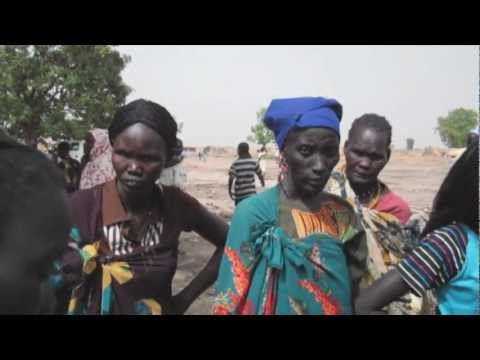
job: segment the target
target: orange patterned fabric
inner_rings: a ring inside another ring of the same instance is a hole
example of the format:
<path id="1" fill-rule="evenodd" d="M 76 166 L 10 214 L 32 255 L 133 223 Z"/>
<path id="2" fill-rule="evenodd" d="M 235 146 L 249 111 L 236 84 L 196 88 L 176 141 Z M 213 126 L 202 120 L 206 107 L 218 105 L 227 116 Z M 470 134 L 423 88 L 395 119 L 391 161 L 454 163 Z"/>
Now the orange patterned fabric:
<path id="1" fill-rule="evenodd" d="M 292 209 L 291 212 L 296 226 L 298 237 L 303 238 L 315 233 L 324 233 L 337 238 L 342 236 L 342 235 L 346 230 L 348 224 L 340 221 L 338 214 L 346 211 L 345 207 L 334 201 L 330 201 L 323 206 L 319 211 L 314 213 L 302 211 L 297 209 Z"/>

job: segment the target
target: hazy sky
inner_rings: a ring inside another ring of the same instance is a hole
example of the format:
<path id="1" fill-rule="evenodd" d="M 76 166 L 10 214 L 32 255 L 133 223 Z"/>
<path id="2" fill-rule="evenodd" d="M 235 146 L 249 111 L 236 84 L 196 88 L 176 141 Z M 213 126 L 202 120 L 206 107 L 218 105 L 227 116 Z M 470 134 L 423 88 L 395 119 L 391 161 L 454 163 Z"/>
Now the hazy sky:
<path id="1" fill-rule="evenodd" d="M 250 128 L 256 121 L 256 112 L 262 107 L 267 107 L 272 98 L 307 96 L 319 96 L 332 97 L 341 102 L 345 110 L 341 128 L 343 140 L 354 118 L 368 112 L 373 112 L 387 117 L 393 127 L 393 142 L 396 147 L 405 147 L 407 137 L 415 138 L 416 147 L 441 146 L 438 134 L 434 133 L 438 117 L 447 115 L 448 111 L 461 107 L 479 110 L 479 46 L 239 46 L 119 46 L 120 51 L 131 56 L 132 60 L 123 73 L 125 82 L 134 89 L 127 100 L 143 98 L 155 101 L 166 107 L 184 126 L 182 135 L 185 145 L 235 145 L 240 141 L 245 140 Z"/>

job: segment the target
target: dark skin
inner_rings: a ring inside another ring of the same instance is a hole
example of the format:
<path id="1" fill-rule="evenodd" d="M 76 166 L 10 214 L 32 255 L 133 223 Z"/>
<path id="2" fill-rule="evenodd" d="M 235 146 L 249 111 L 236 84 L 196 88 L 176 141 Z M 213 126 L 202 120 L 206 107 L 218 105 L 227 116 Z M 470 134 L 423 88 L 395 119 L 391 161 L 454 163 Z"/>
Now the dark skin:
<path id="1" fill-rule="evenodd" d="M 158 134 L 147 126 L 138 123 L 126 129 L 114 139 L 112 161 L 117 177 L 117 188 L 122 202 L 132 220 L 133 233 L 138 233 L 145 223 L 147 212 L 156 204 L 151 204 L 152 194 L 155 186 L 155 181 L 159 178 L 167 160 L 167 148 L 164 139 Z M 207 231 L 198 234 L 217 247 L 216 250 L 205 267 L 200 272 L 182 291 L 172 297 L 170 313 L 183 314 L 197 297 L 213 284 L 217 277 L 228 229 L 228 225 L 220 218 L 210 213 L 202 206 L 200 216 L 205 220 Z"/>
<path id="2" fill-rule="evenodd" d="M 295 198 L 301 200 L 307 208 L 314 210 L 319 208 L 326 195 L 323 193 L 323 189 L 333 169 L 339 161 L 339 138 L 337 134 L 331 130 L 323 128 L 309 128 L 303 130 L 290 132 L 287 139 L 283 152 L 285 158 L 288 164 L 288 172 L 286 177 L 283 182 L 283 187 L 290 198 Z"/>
<path id="3" fill-rule="evenodd" d="M 360 292 L 359 296 L 356 298 L 354 303 L 355 313 L 359 315 L 372 314 L 382 314 L 381 309 L 392 302 L 400 298 L 411 291 L 400 275 L 399 271 L 394 268 L 388 272 L 375 282 L 368 288 Z"/>
<path id="4" fill-rule="evenodd" d="M 364 204 L 368 203 L 371 199 L 372 194 L 374 195 L 375 191 L 378 186 L 378 176 L 388 162 L 391 154 L 385 134 L 374 129 L 360 128 L 354 131 L 345 143 L 344 148 L 346 163 L 346 174 L 350 185 L 359 198 L 360 202 Z"/>
<path id="5" fill-rule="evenodd" d="M 332 171 L 339 161 L 339 138 L 337 134 L 331 130 L 323 128 L 309 128 L 290 132 L 284 147 L 283 154 L 288 164 L 288 171 L 286 176 L 281 185 L 284 190 L 285 194 L 290 200 L 297 201 L 304 207 L 314 212 L 321 208 L 322 204 L 325 200 L 331 200 L 330 195 L 323 191 Z M 352 285 L 352 296 L 355 297 L 358 292 L 358 282 Z M 351 244 L 358 243 L 358 239 L 353 239 Z M 359 238 L 364 234 L 358 234 Z"/>
<path id="6" fill-rule="evenodd" d="M 234 200 L 232 188 L 234 179 L 236 179 L 234 177 L 230 175 L 229 177 L 228 184 L 229 195 L 232 200 Z M 238 155 L 240 159 L 251 158 L 250 154 L 248 152 L 246 153 L 238 152 Z M 261 183 L 262 187 L 265 187 L 265 182 L 263 174 L 259 175 L 257 175 Z"/>

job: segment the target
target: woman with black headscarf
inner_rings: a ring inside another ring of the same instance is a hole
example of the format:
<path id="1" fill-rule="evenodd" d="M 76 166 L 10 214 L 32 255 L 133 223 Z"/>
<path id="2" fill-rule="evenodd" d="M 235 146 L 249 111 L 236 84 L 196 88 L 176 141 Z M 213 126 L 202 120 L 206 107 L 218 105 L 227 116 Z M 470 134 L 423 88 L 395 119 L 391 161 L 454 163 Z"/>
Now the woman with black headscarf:
<path id="1" fill-rule="evenodd" d="M 193 301 L 215 281 L 228 228 L 226 223 L 206 210 L 198 201 L 177 188 L 168 186 L 156 186 L 155 182 L 174 155 L 177 144 L 177 124 L 165 108 L 151 101 L 137 100 L 118 109 L 108 130 L 113 150 L 112 161 L 116 175 L 116 179 L 76 193 L 70 199 L 73 221 L 71 251 L 65 255 L 56 284 L 63 291 L 69 314 L 180 314 L 185 312 Z M 177 294 L 172 296 L 171 284 L 177 267 L 178 242 L 181 232 L 193 230 L 218 248 L 207 265 L 189 285 Z"/>

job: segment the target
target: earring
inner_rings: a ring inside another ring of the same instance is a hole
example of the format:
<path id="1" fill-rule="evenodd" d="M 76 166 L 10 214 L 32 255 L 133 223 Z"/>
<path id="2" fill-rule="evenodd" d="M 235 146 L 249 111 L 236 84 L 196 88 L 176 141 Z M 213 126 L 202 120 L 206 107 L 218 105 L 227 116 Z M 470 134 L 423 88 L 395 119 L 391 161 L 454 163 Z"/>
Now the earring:
<path id="1" fill-rule="evenodd" d="M 288 164 L 283 154 L 280 154 L 280 158 L 279 165 L 280 169 L 279 176 L 279 182 L 283 180 L 286 176 L 288 171 Z"/>

